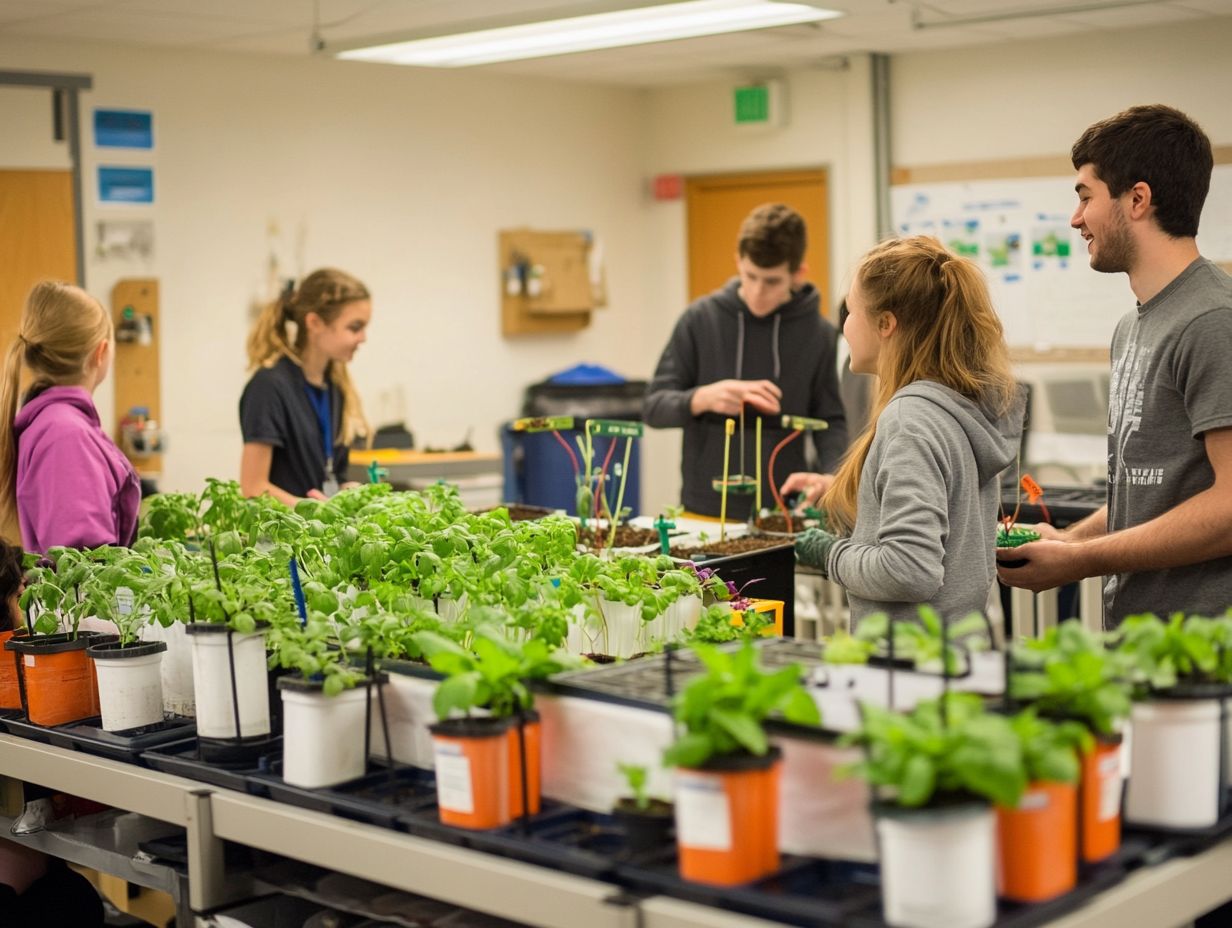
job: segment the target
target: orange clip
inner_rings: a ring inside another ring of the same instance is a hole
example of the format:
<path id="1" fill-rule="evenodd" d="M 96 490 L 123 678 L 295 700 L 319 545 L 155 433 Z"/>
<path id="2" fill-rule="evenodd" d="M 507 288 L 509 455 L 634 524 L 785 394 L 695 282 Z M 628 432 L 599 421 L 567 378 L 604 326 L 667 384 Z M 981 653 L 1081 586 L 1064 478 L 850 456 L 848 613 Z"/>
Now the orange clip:
<path id="1" fill-rule="evenodd" d="M 1023 474 L 1020 482 L 1023 489 L 1027 494 L 1029 503 L 1033 505 L 1037 503 L 1043 495 L 1043 490 L 1029 474 Z"/>

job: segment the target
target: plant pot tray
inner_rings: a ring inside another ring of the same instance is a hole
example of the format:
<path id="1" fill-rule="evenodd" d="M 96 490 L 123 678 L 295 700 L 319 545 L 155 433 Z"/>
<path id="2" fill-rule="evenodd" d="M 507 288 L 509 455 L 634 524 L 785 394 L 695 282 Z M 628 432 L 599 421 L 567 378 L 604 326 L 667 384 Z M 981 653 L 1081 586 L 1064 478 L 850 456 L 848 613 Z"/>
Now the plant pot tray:
<path id="1" fill-rule="evenodd" d="M 778 873 L 751 883 L 734 886 L 712 886 L 685 880 L 679 876 L 676 850 L 673 844 L 647 864 L 620 866 L 617 875 L 619 882 L 633 889 L 664 894 L 694 902 L 786 924 L 816 928 L 834 928 L 845 925 L 852 915 L 880 906 L 878 871 L 875 865 L 785 855 Z"/>
<path id="2" fill-rule="evenodd" d="M 1225 812 L 1214 825 L 1199 829 L 1181 829 L 1124 823 L 1124 831 L 1127 837 L 1141 840 L 1157 846 L 1156 851 L 1169 857 L 1188 856 L 1201 852 L 1232 834 L 1232 795 L 1225 791 L 1224 802 Z"/>
<path id="3" fill-rule="evenodd" d="M 997 917 L 991 928 L 1032 928 L 1049 924 L 1090 901 L 1094 897 L 1120 883 L 1128 872 L 1120 854 L 1103 863 L 1084 868 L 1074 889 L 1054 899 L 1036 903 L 1021 903 L 998 900 Z M 852 915 L 846 928 L 886 928 L 879 897 L 863 910 Z"/>
<path id="4" fill-rule="evenodd" d="M 196 728 L 194 719 L 170 715 L 162 723 L 118 732 L 106 731 L 100 727 L 101 719 L 97 717 L 54 727 L 40 726 L 29 722 L 22 715 L 3 718 L 2 723 L 11 734 L 68 749 L 81 751 L 135 764 L 142 763 L 141 755 L 146 751 L 158 746 L 195 739 Z"/>
<path id="5" fill-rule="evenodd" d="M 542 686 L 546 691 L 567 695 L 579 695 L 637 707 L 666 707 L 670 701 L 665 670 L 666 656 L 659 654 L 632 661 L 559 674 Z M 814 643 L 785 638 L 766 638 L 757 642 L 760 661 L 771 673 L 793 663 L 807 667 L 821 667 L 821 648 Z M 671 689 L 675 694 L 704 669 L 694 653 L 687 648 L 672 652 Z"/>
<path id="6" fill-rule="evenodd" d="M 262 796 L 267 794 L 265 785 L 250 776 L 262 771 L 268 771 L 272 763 L 279 758 L 281 750 L 281 736 L 268 739 L 269 749 L 257 762 L 240 765 L 230 765 L 203 762 L 200 758 L 198 741 L 194 740 L 156 747 L 142 754 L 141 758 L 144 763 L 160 771 L 248 794 Z"/>
<path id="7" fill-rule="evenodd" d="M 628 847 L 627 838 L 613 816 L 568 806 L 545 803 L 544 812 L 497 830 L 475 833 L 473 848 L 589 878 L 613 880 L 619 864 L 636 859 Z"/>
<path id="8" fill-rule="evenodd" d="M 530 843 L 522 832 L 522 823 L 517 821 L 497 829 L 473 830 L 451 826 L 440 821 L 435 788 L 433 788 L 426 802 L 415 806 L 404 805 L 399 808 L 398 823 L 401 828 L 416 836 L 438 840 L 457 846 L 513 857 L 520 860 L 536 859 L 526 856 L 534 852 L 522 846 Z M 543 797 L 539 815 L 527 817 L 527 828 L 532 830 L 538 827 L 538 821 L 559 815 L 562 809 L 573 809 Z"/>
<path id="9" fill-rule="evenodd" d="M 689 558 L 698 565 L 714 569 L 722 580 L 734 582 L 738 589 L 744 589 L 745 595 L 766 599 L 782 600 L 784 604 L 783 619 L 783 637 L 792 638 L 795 633 L 794 616 L 796 560 L 794 546 L 790 540 L 785 538 L 783 543 L 736 554 L 714 555 L 697 554 Z M 672 551 L 673 558 L 679 559 L 679 548 Z M 773 542 L 779 539 L 760 539 Z"/>
<path id="10" fill-rule="evenodd" d="M 405 830 L 399 819 L 410 809 L 430 806 L 435 814 L 436 788 L 432 771 L 401 765 L 391 772 L 388 768 L 376 768 L 361 778 L 330 787 L 310 788 L 289 785 L 282 779 L 281 760 L 275 760 L 268 770 L 250 774 L 249 778 L 272 799 L 302 808 L 336 815 L 386 828 Z"/>

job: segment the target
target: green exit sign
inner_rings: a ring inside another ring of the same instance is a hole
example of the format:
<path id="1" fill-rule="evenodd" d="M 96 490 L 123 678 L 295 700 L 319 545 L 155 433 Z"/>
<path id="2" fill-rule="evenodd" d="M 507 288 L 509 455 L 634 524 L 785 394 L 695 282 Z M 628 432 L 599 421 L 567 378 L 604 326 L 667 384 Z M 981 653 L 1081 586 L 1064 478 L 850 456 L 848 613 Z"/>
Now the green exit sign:
<path id="1" fill-rule="evenodd" d="M 743 127 L 775 127 L 783 125 L 783 116 L 779 81 L 768 81 L 764 83 L 736 87 L 733 91 L 733 109 L 735 125 Z"/>
<path id="2" fill-rule="evenodd" d="M 770 95 L 769 88 L 763 85 L 755 85 L 734 88 L 734 115 L 736 124 L 768 124 L 770 120 Z"/>

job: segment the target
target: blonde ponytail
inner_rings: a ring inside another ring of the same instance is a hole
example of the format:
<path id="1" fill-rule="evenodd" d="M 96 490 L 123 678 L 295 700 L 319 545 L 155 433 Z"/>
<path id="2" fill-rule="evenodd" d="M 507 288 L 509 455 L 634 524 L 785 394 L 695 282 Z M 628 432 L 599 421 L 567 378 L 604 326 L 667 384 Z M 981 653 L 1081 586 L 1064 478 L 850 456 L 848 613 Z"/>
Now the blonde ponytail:
<path id="1" fill-rule="evenodd" d="M 1002 415 L 1010 409 L 1017 394 L 1003 328 L 993 306 L 983 274 L 972 261 L 953 255 L 934 237 L 916 236 L 885 241 L 863 257 L 852 288 L 858 287 L 866 311 L 874 323 L 885 313 L 892 313 L 897 321 L 896 333 L 883 343 L 878 359 L 879 386 L 867 427 L 848 451 L 823 502 L 836 526 L 848 532 L 855 524 L 860 477 L 875 435 L 878 417 L 899 389 L 918 380 L 935 381 L 980 404 L 992 415 Z"/>
<path id="2" fill-rule="evenodd" d="M 250 370 L 272 366 L 284 356 L 302 367 L 301 355 L 307 340 L 306 316 L 312 312 L 328 325 L 336 319 L 346 305 L 371 298 L 366 286 L 351 274 L 332 268 L 324 268 L 311 273 L 293 290 L 289 290 L 265 307 L 250 331 L 247 342 L 247 351 Z M 342 433 L 339 438 L 342 443 L 349 445 L 358 437 L 371 435 L 371 430 L 363 411 L 362 404 L 345 364 L 331 362 L 328 373 L 331 381 L 338 386 L 342 399 Z"/>
<path id="3" fill-rule="evenodd" d="M 110 318 L 99 302 L 78 287 L 56 281 L 43 281 L 34 286 L 27 298 L 17 335 L 6 355 L 0 388 L 0 413 L 5 418 L 0 425 L 0 524 L 6 536 L 15 541 L 19 539 L 16 493 L 17 448 L 14 424 L 20 401 L 20 384 L 23 365 L 33 374 L 32 386 L 75 385 L 83 382 L 90 357 L 102 342 L 114 337 Z"/>

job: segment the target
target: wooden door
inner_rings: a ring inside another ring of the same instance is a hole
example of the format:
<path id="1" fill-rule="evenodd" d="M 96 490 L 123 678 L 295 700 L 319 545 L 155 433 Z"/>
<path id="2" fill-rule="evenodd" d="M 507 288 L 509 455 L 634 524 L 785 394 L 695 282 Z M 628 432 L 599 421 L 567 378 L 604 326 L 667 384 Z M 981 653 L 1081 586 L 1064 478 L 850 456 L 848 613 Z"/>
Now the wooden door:
<path id="1" fill-rule="evenodd" d="M 686 180 L 686 195 L 690 301 L 720 287 L 735 274 L 735 251 L 740 224 L 755 207 L 767 203 L 782 202 L 799 212 L 807 224 L 808 244 L 805 256 L 806 276 L 820 290 L 822 315 L 830 318 L 828 200 L 827 173 L 824 169 L 750 173 L 694 177 Z"/>
<path id="2" fill-rule="evenodd" d="M 75 224 L 72 173 L 66 170 L 0 170 L 0 255 L 5 256 L 0 268 L 0 345 L 5 354 L 17 331 L 24 302 L 31 287 L 40 279 L 53 278 L 72 283 L 76 281 Z"/>
<path id="3" fill-rule="evenodd" d="M 70 282 L 76 281 L 75 219 L 71 170 L 0 170 L 0 255 L 4 256 L 0 266 L 0 360 L 5 358 L 17 333 L 26 296 L 33 285 L 42 278 L 54 278 Z M 13 543 L 21 541 L 18 527 L 14 519 L 11 524 L 0 525 L 0 534 Z"/>

